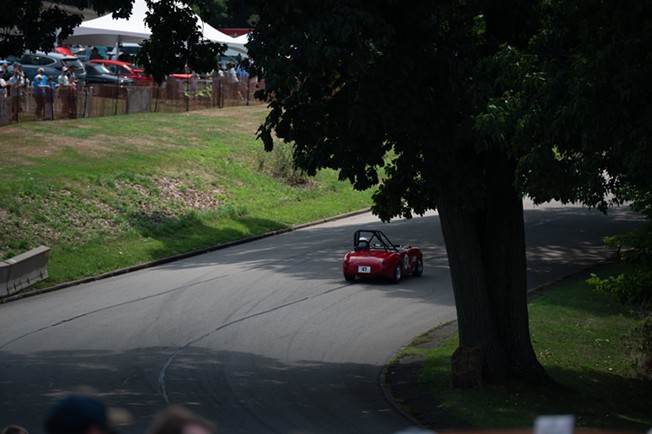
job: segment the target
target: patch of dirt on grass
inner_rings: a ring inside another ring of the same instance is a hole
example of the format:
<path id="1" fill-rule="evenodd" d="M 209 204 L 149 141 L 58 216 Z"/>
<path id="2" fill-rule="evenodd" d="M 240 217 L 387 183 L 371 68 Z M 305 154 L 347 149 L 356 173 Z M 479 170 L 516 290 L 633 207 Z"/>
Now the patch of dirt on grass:
<path id="1" fill-rule="evenodd" d="M 192 112 L 198 115 L 211 118 L 223 118 L 227 117 L 232 119 L 229 126 L 240 131 L 250 131 L 254 134 L 262 122 L 264 114 L 270 111 L 265 104 L 256 103 L 249 106 L 236 106 L 219 109 L 220 108 L 214 108 L 199 110 Z M 256 116 L 251 116 L 252 112 L 256 114 L 260 113 L 260 118 Z M 237 116 L 238 113 L 242 113 L 244 116 Z"/>
<path id="2" fill-rule="evenodd" d="M 192 112 L 198 114 L 202 116 L 213 117 L 231 117 L 235 113 L 265 113 L 269 111 L 269 110 L 265 104 L 256 103 L 248 106 L 245 105 L 241 106 L 234 106 L 222 108 L 209 108 L 197 110 Z"/>
<path id="3" fill-rule="evenodd" d="M 8 214 L 0 224 L 0 235 L 3 239 L 0 243 L 0 260 L 6 257 L 7 253 L 11 251 L 15 254 L 23 252 L 41 245 L 52 246 L 61 238 L 62 233 L 46 224 L 33 222 L 23 218 L 22 219 L 14 215 Z M 28 246 L 22 246 L 23 240 L 29 240 Z M 20 248 L 16 247 L 21 244 Z"/>
<path id="4" fill-rule="evenodd" d="M 97 158 L 106 158 L 117 146 L 124 147 L 126 146 L 135 150 L 145 150 L 156 147 L 161 148 L 165 144 L 145 137 L 132 136 L 128 137 L 120 137 L 118 138 L 102 134 L 98 134 L 90 138 L 83 139 L 60 136 L 51 137 L 47 138 L 49 147 L 57 150 L 69 147 L 73 148 L 82 155 Z"/>
<path id="5" fill-rule="evenodd" d="M 41 133 L 31 132 L 28 141 L 11 140 L 3 146 L 4 152 L 13 157 L 4 163 L 17 164 L 24 164 L 29 163 L 28 158 L 41 158 L 51 156 L 66 148 L 73 148 L 83 155 L 94 156 L 99 157 L 107 154 L 105 153 L 111 150 L 110 142 L 105 142 L 110 138 L 102 135 L 95 136 L 92 140 L 66 137 L 60 136 L 50 136 Z M 24 132 L 20 130 L 15 130 L 16 135 Z"/>
<path id="6" fill-rule="evenodd" d="M 201 191 L 187 185 L 178 179 L 168 177 L 164 177 L 159 179 L 155 180 L 155 184 L 160 190 L 162 198 L 168 200 L 175 200 L 183 202 L 189 208 L 195 210 L 204 210 L 216 208 L 219 204 L 216 195 L 223 195 L 225 191 L 223 187 L 215 187 L 210 191 Z"/>
<path id="7" fill-rule="evenodd" d="M 82 214 L 72 215 L 71 217 L 76 227 L 81 230 L 84 234 L 101 231 L 113 231 L 118 227 L 118 223 L 112 217 L 118 214 L 117 210 L 111 206 L 97 199 L 84 199 L 85 203 L 95 208 L 98 212 L 91 216 Z M 80 220 L 77 221 L 73 220 L 76 218 Z"/>
<path id="8" fill-rule="evenodd" d="M 7 227 L 8 220 L 10 216 L 9 212 L 1 208 L 0 209 L 0 261 L 4 258 L 7 252 L 5 244 L 8 233 L 9 232 Z"/>
<path id="9" fill-rule="evenodd" d="M 49 245 L 53 245 L 62 237 L 62 233 L 58 231 L 51 227 L 44 225 L 35 225 L 30 227 L 30 231 L 32 231 L 37 234 L 36 239 L 39 240 L 39 244 Z"/>
<path id="10" fill-rule="evenodd" d="M 0 238 L 4 238 L 9 246 L 23 240 L 29 240 L 30 248 L 35 247 L 40 244 L 52 246 L 64 242 L 82 242 L 102 232 L 113 233 L 119 227 L 118 211 L 109 205 L 95 198 L 80 197 L 70 190 L 63 189 L 49 196 L 33 200 L 29 204 L 25 204 L 25 208 L 21 214 L 13 214 L 5 210 L 0 210 Z M 0 243 L 1 251 L 4 243 Z"/>
<path id="11" fill-rule="evenodd" d="M 217 197 L 225 195 L 225 189 L 220 186 L 213 186 L 208 190 L 200 190 L 178 178 L 170 177 L 152 178 L 153 185 L 152 190 L 158 190 L 158 197 L 163 201 L 175 202 L 182 205 L 182 210 L 204 210 L 214 209 L 219 206 L 219 201 Z M 165 215 L 173 215 L 178 214 L 181 210 L 167 209 L 161 209 L 163 204 L 158 204 L 151 201 L 144 201 L 141 203 L 142 211 L 149 213 L 161 213 Z M 147 197 L 151 197 L 151 191 L 145 186 L 135 183 L 130 183 L 119 186 L 119 188 L 133 188 L 140 196 Z"/>
<path id="12" fill-rule="evenodd" d="M 10 167 L 20 165 L 24 165 L 33 164 L 28 160 L 31 158 L 43 158 L 51 156 L 58 150 L 50 146 L 34 146 L 33 144 L 27 145 L 13 146 L 10 144 L 3 144 L 3 150 L 5 153 L 0 164 L 0 167 Z"/>
<path id="13" fill-rule="evenodd" d="M 29 228 L 34 234 L 29 238 L 36 238 L 45 242 L 56 243 L 62 240 L 69 241 L 81 241 L 86 240 L 99 233 L 106 232 L 112 232 L 119 226 L 113 217 L 119 213 L 112 207 L 94 198 L 75 197 L 74 201 L 78 204 L 68 206 L 66 211 L 61 211 L 62 207 L 57 196 L 71 197 L 75 194 L 67 190 L 63 190 L 57 194 L 44 200 L 42 205 L 43 209 L 50 209 L 44 224 L 34 224 Z M 65 203 L 71 201 L 67 198 Z"/>
<path id="14" fill-rule="evenodd" d="M 166 127 L 162 127 L 164 128 L 159 128 L 159 131 L 169 136 L 173 136 L 179 134 L 179 131 L 172 128 Z"/>
<path id="15" fill-rule="evenodd" d="M 102 134 L 98 134 L 90 138 L 76 138 L 64 136 L 50 136 L 44 133 L 30 132 L 29 139 L 24 141 L 16 140 L 9 141 L 3 145 L 3 149 L 8 158 L 4 158 L 0 166 L 9 167 L 20 164 L 29 164 L 29 158 L 39 158 L 50 157 L 57 154 L 67 148 L 73 149 L 81 155 L 92 158 L 107 158 L 112 152 L 116 152 L 116 146 L 122 147 L 127 146 L 135 150 L 160 149 L 164 147 L 171 147 L 175 145 L 162 140 L 153 140 L 146 137 L 133 136 L 128 138 L 122 137 L 118 138 Z M 17 129 L 14 134 L 24 136 L 25 132 Z"/>

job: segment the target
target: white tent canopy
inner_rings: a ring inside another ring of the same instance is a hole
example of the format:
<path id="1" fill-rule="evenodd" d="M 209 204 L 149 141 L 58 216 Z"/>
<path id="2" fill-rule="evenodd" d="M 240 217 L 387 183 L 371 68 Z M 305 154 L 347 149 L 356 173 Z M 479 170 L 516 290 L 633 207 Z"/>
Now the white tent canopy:
<path id="1" fill-rule="evenodd" d="M 138 43 L 150 38 L 151 32 L 144 22 L 147 7 L 144 0 L 137 0 L 134 4 L 132 13 L 129 19 L 113 19 L 112 14 L 108 14 L 95 19 L 88 20 L 83 22 L 74 30 L 73 35 L 64 41 L 69 44 L 94 45 L 113 46 L 117 43 L 124 42 L 133 42 Z"/>
<path id="2" fill-rule="evenodd" d="M 234 42 L 240 44 L 244 45 L 245 44 L 248 42 L 251 36 L 251 33 L 246 33 L 234 38 L 233 39 Z"/>
<path id="3" fill-rule="evenodd" d="M 133 6 L 131 17 L 127 19 L 113 19 L 111 13 L 98 18 L 85 21 L 73 31 L 73 35 L 63 41 L 68 44 L 95 45 L 113 46 L 122 42 L 134 42 L 138 43 L 150 38 L 151 31 L 144 22 L 148 10 L 145 0 L 136 0 Z M 197 17 L 205 39 L 215 42 L 226 43 L 230 48 L 240 52 L 247 53 L 243 43 L 235 42 L 233 38 L 217 30 Z"/>
<path id="4" fill-rule="evenodd" d="M 200 26 L 203 30 L 203 35 L 205 39 L 215 42 L 218 42 L 227 44 L 229 49 L 235 50 L 237 52 L 244 54 L 248 53 L 244 46 L 245 42 L 244 43 L 237 41 L 232 37 L 218 30 L 211 26 L 207 23 L 205 23 L 200 20 Z"/>

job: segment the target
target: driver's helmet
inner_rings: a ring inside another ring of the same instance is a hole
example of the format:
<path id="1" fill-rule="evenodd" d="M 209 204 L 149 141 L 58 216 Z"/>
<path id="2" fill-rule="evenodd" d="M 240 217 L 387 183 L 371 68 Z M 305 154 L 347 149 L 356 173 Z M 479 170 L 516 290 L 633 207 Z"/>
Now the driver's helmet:
<path id="1" fill-rule="evenodd" d="M 356 245 L 356 250 L 361 250 L 370 248 L 369 247 L 369 240 L 365 237 L 360 237 L 358 240 L 357 247 Z"/>

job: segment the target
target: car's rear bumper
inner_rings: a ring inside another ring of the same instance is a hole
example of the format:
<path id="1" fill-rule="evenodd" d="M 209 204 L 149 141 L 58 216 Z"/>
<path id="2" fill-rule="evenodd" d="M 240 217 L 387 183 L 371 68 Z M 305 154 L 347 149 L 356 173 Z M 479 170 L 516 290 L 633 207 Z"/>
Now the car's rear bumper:
<path id="1" fill-rule="evenodd" d="M 388 269 L 386 261 L 382 259 L 370 258 L 351 258 L 343 260 L 343 275 L 353 275 L 361 277 L 374 277 L 391 275 L 391 271 L 388 271 Z"/>

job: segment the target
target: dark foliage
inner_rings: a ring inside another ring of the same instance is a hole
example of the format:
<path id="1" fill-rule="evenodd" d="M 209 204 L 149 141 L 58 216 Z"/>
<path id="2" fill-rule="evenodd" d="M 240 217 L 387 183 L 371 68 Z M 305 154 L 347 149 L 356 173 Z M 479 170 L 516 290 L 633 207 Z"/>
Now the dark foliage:
<path id="1" fill-rule="evenodd" d="M 174 72 L 182 72 L 186 66 L 193 71 L 202 73 L 212 71 L 217 65 L 217 56 L 226 50 L 226 45 L 203 40 L 201 33 L 197 16 L 188 3 L 166 0 L 153 1 L 147 0 L 149 9 L 145 21 L 152 31 L 152 35 L 149 40 L 142 42 L 143 49 L 139 51 L 138 60 L 157 82 L 161 83 L 167 74 Z M 201 1 L 197 6 L 202 6 Z"/>

